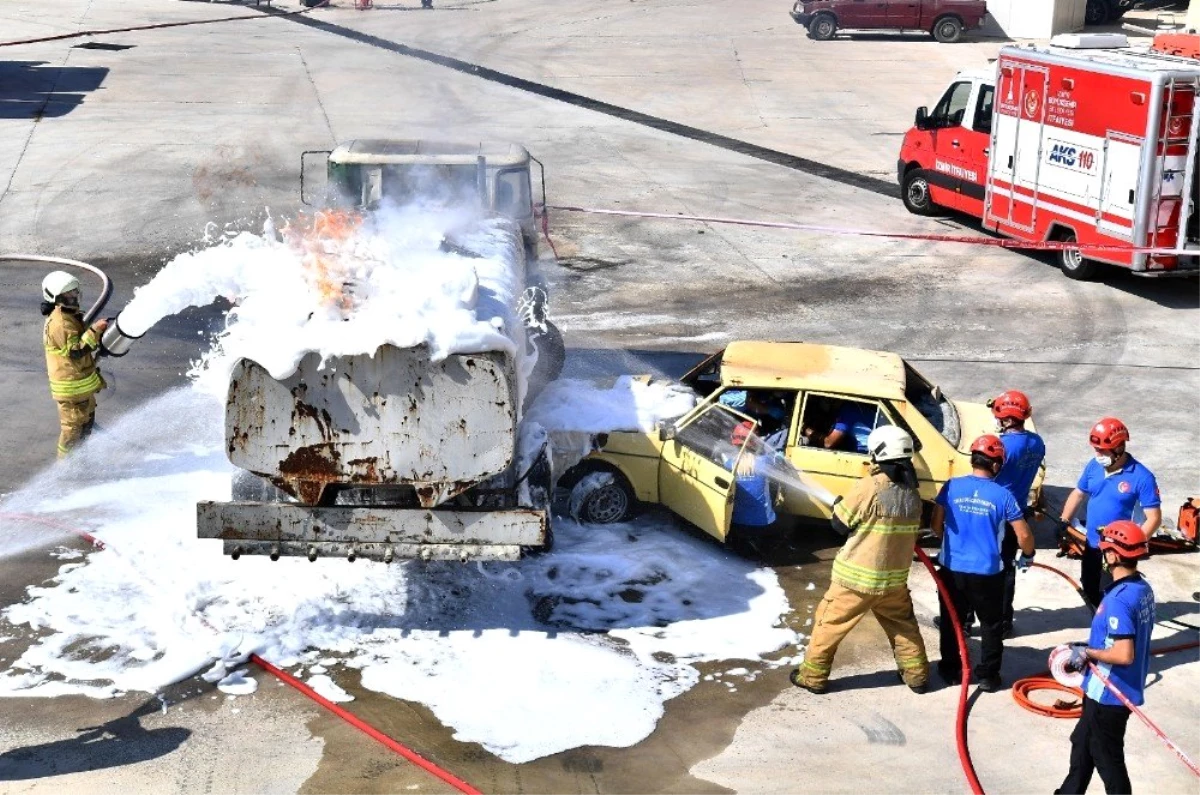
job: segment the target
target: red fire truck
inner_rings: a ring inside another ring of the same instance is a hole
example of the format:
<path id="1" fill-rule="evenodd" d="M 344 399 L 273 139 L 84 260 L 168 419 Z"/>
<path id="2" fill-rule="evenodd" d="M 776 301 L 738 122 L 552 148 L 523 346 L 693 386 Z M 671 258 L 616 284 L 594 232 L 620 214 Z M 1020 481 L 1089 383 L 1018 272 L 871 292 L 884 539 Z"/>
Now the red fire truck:
<path id="1" fill-rule="evenodd" d="M 1133 48 L 1122 34 L 1071 34 L 1054 37 L 1049 46 L 1010 46 L 1002 48 L 994 70 L 959 73 L 932 111 L 919 107 L 914 127 L 906 133 L 897 168 L 905 207 L 919 215 L 954 209 L 981 218 L 985 228 L 1015 239 L 1080 244 L 1056 253 L 1063 273 L 1075 279 L 1094 278 L 1101 263 L 1127 267 L 1142 275 L 1194 274 L 1200 266 L 1200 181 L 1197 177 L 1197 132 L 1200 128 L 1200 36 L 1159 36 L 1150 48 Z"/>

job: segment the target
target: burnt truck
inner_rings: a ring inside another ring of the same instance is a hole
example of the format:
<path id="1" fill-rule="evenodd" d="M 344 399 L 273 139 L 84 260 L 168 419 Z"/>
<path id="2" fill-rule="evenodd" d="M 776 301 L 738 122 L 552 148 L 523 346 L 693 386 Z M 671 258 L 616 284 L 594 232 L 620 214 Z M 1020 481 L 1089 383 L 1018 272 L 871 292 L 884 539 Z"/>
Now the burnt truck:
<path id="1" fill-rule="evenodd" d="M 277 380 L 259 363 L 243 358 L 233 366 L 224 415 L 226 452 L 235 468 L 231 500 L 197 503 L 197 536 L 223 540 L 224 552 L 235 559 L 243 555 L 337 557 L 347 560 L 514 560 L 528 552 L 548 549 L 553 539 L 549 509 L 554 474 L 545 434 L 522 424 L 523 405 L 560 372 L 564 355 L 561 337 L 547 318 L 546 294 L 529 262 L 537 254 L 537 209 L 532 201 L 530 163 L 535 162 L 520 145 L 462 145 L 415 141 L 353 141 L 328 153 L 323 204 L 353 204 L 368 213 L 385 201 L 406 202 L 415 194 L 475 203 L 482 228 L 443 239 L 443 250 L 478 259 L 494 278 L 480 293 L 480 311 L 510 342 L 485 350 L 436 357 L 425 344 L 404 349 L 386 343 L 370 354 L 328 357 L 310 351 L 290 376 Z"/>

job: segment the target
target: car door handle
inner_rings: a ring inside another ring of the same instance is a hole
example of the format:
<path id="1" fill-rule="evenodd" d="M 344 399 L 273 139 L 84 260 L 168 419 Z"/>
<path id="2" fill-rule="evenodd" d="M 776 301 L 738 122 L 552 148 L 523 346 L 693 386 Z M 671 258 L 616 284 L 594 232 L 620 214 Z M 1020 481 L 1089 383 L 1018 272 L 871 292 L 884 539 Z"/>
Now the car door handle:
<path id="1" fill-rule="evenodd" d="M 719 477 L 714 478 L 714 482 L 718 487 L 723 488 L 728 488 L 730 484 L 729 480 Z"/>
<path id="2" fill-rule="evenodd" d="M 960 146 L 960 142 L 956 139 L 955 139 L 951 141 L 951 145 L 956 148 Z"/>
<path id="3" fill-rule="evenodd" d="M 985 148 L 982 153 L 986 156 L 990 156 L 990 148 Z"/>

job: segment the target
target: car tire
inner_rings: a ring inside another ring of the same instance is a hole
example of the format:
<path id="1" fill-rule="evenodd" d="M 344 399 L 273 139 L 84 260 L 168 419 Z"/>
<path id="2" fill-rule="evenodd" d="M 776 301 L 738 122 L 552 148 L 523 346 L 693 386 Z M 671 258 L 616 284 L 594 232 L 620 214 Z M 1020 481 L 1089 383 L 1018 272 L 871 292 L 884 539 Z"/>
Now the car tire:
<path id="1" fill-rule="evenodd" d="M 1087 0 L 1085 11 L 1085 26 L 1090 26 L 1106 24 L 1116 18 L 1114 7 L 1106 0 Z"/>
<path id="2" fill-rule="evenodd" d="M 832 14 L 826 13 L 820 13 L 811 20 L 808 26 L 809 35 L 812 39 L 822 41 L 830 40 L 835 36 L 838 27 L 836 19 Z"/>
<path id="3" fill-rule="evenodd" d="M 960 39 L 963 31 L 963 24 L 958 18 L 950 16 L 945 16 L 935 21 L 931 31 L 932 36 L 940 43 L 955 43 Z"/>
<path id="4" fill-rule="evenodd" d="M 941 210 L 940 206 L 932 201 L 927 173 L 924 169 L 914 168 L 905 174 L 901 189 L 902 199 L 907 210 L 914 214 L 924 216 L 933 216 L 939 214 Z"/>
<path id="5" fill-rule="evenodd" d="M 1087 281 L 1094 279 L 1099 271 L 1099 264 L 1092 260 L 1085 258 L 1078 249 L 1070 250 L 1064 249 L 1056 252 L 1059 267 L 1066 276 L 1074 280 Z M 1077 243 L 1077 237 L 1074 232 L 1068 230 L 1059 235 L 1058 241 L 1064 243 Z"/>
<path id="6" fill-rule="evenodd" d="M 580 499 L 578 509 L 573 512 L 579 521 L 589 524 L 614 524 L 629 520 L 637 513 L 638 503 L 631 484 L 621 472 L 613 467 L 592 465 L 578 468 L 563 478 L 560 484 L 574 491 L 588 475 L 603 474 L 611 475 L 607 482 L 583 495 Z"/>

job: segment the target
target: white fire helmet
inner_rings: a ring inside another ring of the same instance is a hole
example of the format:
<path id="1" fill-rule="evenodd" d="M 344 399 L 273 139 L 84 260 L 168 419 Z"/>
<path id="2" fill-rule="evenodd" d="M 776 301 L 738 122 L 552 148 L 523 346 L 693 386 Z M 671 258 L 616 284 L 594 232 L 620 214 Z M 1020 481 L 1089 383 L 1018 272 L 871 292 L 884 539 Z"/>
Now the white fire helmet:
<path id="1" fill-rule="evenodd" d="M 884 425 L 875 429 L 868 435 L 867 448 L 874 461 L 880 462 L 909 459 L 914 455 L 914 443 L 912 437 L 904 429 L 891 425 Z"/>
<path id="2" fill-rule="evenodd" d="M 42 290 L 44 299 L 49 302 L 55 302 L 62 294 L 79 289 L 80 283 L 76 277 L 64 271 L 53 271 L 44 278 L 42 284 Z"/>

